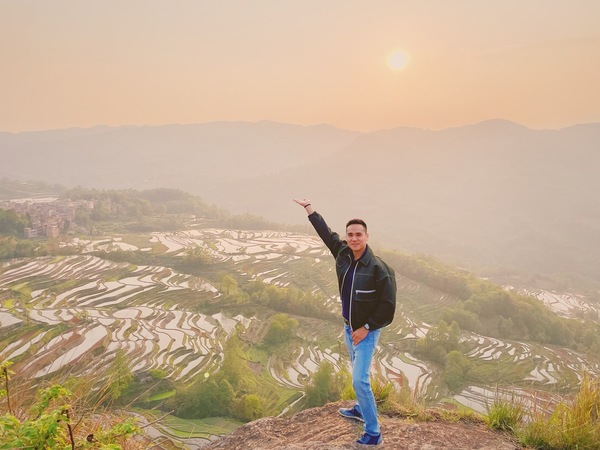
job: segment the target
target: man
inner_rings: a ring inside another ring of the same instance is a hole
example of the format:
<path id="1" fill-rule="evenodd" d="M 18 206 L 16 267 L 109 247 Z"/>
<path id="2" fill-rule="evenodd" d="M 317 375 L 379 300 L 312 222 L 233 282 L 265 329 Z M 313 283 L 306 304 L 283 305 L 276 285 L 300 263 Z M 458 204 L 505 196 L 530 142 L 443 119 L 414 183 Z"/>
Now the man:
<path id="1" fill-rule="evenodd" d="M 381 328 L 390 324 L 394 317 L 396 298 L 396 285 L 394 273 L 380 258 L 374 255 L 368 244 L 367 224 L 362 219 L 351 219 L 346 226 L 346 239 L 342 240 L 337 233 L 331 231 L 322 216 L 314 210 L 308 199 L 293 200 L 305 209 L 311 223 L 336 260 L 336 269 L 342 305 L 342 313 L 345 325 L 344 336 L 352 367 L 352 381 L 358 404 L 348 409 L 343 408 L 338 411 L 343 417 L 364 422 L 365 434 L 355 442 L 360 444 L 377 445 L 382 443 L 381 431 L 377 416 L 377 409 L 370 382 L 370 368 L 372 359 L 379 337 Z"/>

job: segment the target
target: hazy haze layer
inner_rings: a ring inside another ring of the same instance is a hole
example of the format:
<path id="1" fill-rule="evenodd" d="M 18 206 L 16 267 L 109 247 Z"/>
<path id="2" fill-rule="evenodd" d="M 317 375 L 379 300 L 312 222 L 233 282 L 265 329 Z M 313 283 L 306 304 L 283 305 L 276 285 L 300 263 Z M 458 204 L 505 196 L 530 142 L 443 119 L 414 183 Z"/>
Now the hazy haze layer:
<path id="1" fill-rule="evenodd" d="M 110 189 L 172 187 L 184 189 L 233 212 L 261 214 L 270 219 L 290 223 L 307 223 L 303 212 L 290 199 L 305 196 L 326 216 L 332 228 L 340 232 L 349 217 L 362 217 L 369 223 L 372 241 L 386 247 L 426 253 L 467 264 L 515 268 L 556 275 L 569 274 L 600 280 L 597 250 L 600 246 L 600 180 L 596 174 L 600 163 L 600 124 L 581 125 L 558 130 L 533 130 L 508 121 L 498 120 L 438 131 L 404 128 L 362 134 L 326 126 L 306 127 L 273 123 L 219 123 L 179 126 L 78 129 L 16 134 L 0 133 L 0 176 Z"/>

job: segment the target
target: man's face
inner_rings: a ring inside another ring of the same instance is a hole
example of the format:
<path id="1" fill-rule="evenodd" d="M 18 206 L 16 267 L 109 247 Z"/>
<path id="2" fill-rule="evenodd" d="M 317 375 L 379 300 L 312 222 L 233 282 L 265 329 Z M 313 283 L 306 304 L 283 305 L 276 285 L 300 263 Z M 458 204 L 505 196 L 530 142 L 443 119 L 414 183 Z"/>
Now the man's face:
<path id="1" fill-rule="evenodd" d="M 355 254 L 362 253 L 366 247 L 368 239 L 368 234 L 365 229 L 363 225 L 357 224 L 350 224 L 346 229 L 346 240 L 349 246 Z"/>

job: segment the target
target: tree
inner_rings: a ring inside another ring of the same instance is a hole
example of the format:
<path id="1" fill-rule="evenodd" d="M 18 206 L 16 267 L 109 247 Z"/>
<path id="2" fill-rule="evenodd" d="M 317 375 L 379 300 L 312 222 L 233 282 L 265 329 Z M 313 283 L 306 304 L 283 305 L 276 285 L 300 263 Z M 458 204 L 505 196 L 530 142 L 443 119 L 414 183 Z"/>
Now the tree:
<path id="1" fill-rule="evenodd" d="M 477 315 L 472 311 L 467 310 L 462 303 L 458 303 L 454 308 L 446 308 L 443 312 L 442 319 L 449 323 L 455 320 L 462 329 L 466 329 L 475 332 L 480 332 L 482 328 L 481 324 Z"/>
<path id="2" fill-rule="evenodd" d="M 206 265 L 210 263 L 212 259 L 209 252 L 204 248 L 196 245 L 187 249 L 184 256 L 184 263 L 197 266 L 202 266 Z M 235 279 L 233 280 L 237 286 Z"/>
<path id="3" fill-rule="evenodd" d="M 338 400 L 340 399 L 344 388 L 349 381 L 349 375 L 343 372 L 335 373 L 333 365 L 327 361 L 323 361 L 313 376 L 310 384 L 306 390 L 306 399 L 308 407 L 321 406 L 329 402 Z"/>
<path id="4" fill-rule="evenodd" d="M 236 303 L 246 303 L 249 299 L 249 295 L 240 289 L 239 285 L 237 281 L 233 276 L 226 274 L 221 277 L 219 291 L 224 295 L 226 299 L 233 301 Z"/>
<path id="5" fill-rule="evenodd" d="M 299 325 L 298 321 L 285 314 L 281 313 L 271 316 L 269 328 L 264 340 L 265 344 L 270 345 L 280 345 L 289 342 L 294 336 Z"/>
<path id="6" fill-rule="evenodd" d="M 133 375 L 129 367 L 126 355 L 123 349 L 118 349 L 112 362 L 109 370 L 111 382 L 109 388 L 109 392 L 111 399 L 115 400 L 119 398 L 122 394 L 130 385 L 133 379 Z"/>
<path id="7" fill-rule="evenodd" d="M 42 256 L 48 253 L 45 245 L 29 240 L 17 239 L 12 236 L 4 237 L 0 236 L 0 259 L 6 259 L 33 256 Z"/>
<path id="8" fill-rule="evenodd" d="M 220 292 L 227 296 L 232 295 L 236 295 L 239 290 L 239 286 L 237 282 L 233 276 L 229 275 L 223 275 L 220 280 Z"/>
<path id="9" fill-rule="evenodd" d="M 231 412 L 233 403 L 235 396 L 234 390 L 230 383 L 223 379 L 218 381 L 214 380 L 204 381 L 196 384 L 189 388 L 185 389 L 172 398 L 172 401 L 168 402 L 170 407 L 174 407 L 178 416 L 186 418 L 194 418 L 217 417 L 228 416 Z"/>
<path id="10" fill-rule="evenodd" d="M 468 358 L 458 351 L 455 350 L 448 353 L 443 377 L 444 381 L 450 390 L 454 390 L 460 387 L 467 381 L 471 363 Z"/>
<path id="11" fill-rule="evenodd" d="M 442 319 L 437 325 L 430 328 L 424 338 L 420 338 L 416 343 L 418 352 L 432 360 L 442 365 L 446 365 L 446 359 L 448 352 L 459 349 L 459 342 L 461 330 L 457 323 L 453 321 L 450 326 Z"/>
<path id="12" fill-rule="evenodd" d="M 22 235 L 25 227 L 27 227 L 29 222 L 26 216 L 17 212 L 12 210 L 8 210 L 0 209 L 0 234 L 9 235 Z"/>
<path id="13" fill-rule="evenodd" d="M 498 320 L 498 329 L 500 337 L 505 338 L 509 338 L 513 335 L 514 324 L 511 318 L 507 318 L 500 316 Z"/>
<path id="14" fill-rule="evenodd" d="M 224 357 L 221 369 L 221 376 L 225 379 L 235 388 L 239 386 L 243 379 L 245 374 L 249 371 L 248 367 L 241 343 L 237 333 L 234 333 L 227 342 L 224 347 Z"/>
<path id="15" fill-rule="evenodd" d="M 75 212 L 74 222 L 79 225 L 86 228 L 86 229 L 90 226 L 91 222 L 90 212 L 86 207 L 80 206 Z"/>
<path id="16" fill-rule="evenodd" d="M 247 421 L 252 421 L 258 419 L 264 415 L 264 407 L 263 402 L 259 396 L 255 394 L 249 394 L 243 396 L 240 400 L 238 404 L 238 410 L 236 415 L 239 419 Z"/>

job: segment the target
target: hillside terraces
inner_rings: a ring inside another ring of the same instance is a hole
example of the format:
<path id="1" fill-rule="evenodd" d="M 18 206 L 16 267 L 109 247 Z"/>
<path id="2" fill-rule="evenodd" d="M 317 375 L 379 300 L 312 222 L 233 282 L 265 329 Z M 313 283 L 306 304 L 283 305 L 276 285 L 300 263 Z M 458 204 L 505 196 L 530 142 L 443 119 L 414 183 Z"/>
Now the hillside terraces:
<path id="1" fill-rule="evenodd" d="M 566 318 L 581 317 L 585 317 L 589 320 L 593 320 L 600 324 L 600 305 L 587 302 L 582 296 L 566 293 L 549 292 L 544 290 L 529 290 L 523 289 L 518 291 L 525 295 L 533 296 L 541 301 L 550 309 L 559 315 Z"/>
<path id="2" fill-rule="evenodd" d="M 106 352 L 94 364 L 101 368 L 118 348 L 122 348 L 129 354 L 133 371 L 144 371 L 156 367 L 167 368 L 175 379 L 188 377 L 206 368 L 210 363 L 213 354 L 220 352 L 218 330 L 229 332 L 233 329 L 231 322 L 248 322 L 244 318 L 230 319 L 221 315 L 207 316 L 178 310 L 166 294 L 182 290 L 191 291 L 195 294 L 214 296 L 217 290 L 208 282 L 189 276 L 172 273 L 169 269 L 158 267 L 139 267 L 128 272 L 128 276 L 115 281 L 103 281 L 112 274 L 122 272 L 128 264 L 112 263 L 91 256 L 76 256 L 59 259 L 41 258 L 5 271 L 2 275 L 2 286 L 26 283 L 35 288 L 40 279 L 81 281 L 58 295 L 47 289 L 33 289 L 26 310 L 27 318 L 20 319 L 15 311 L 15 320 L 26 320 L 48 325 L 69 324 L 67 332 L 51 339 L 33 353 L 30 347 L 39 341 L 44 342 L 44 336 L 51 332 L 51 327 L 40 328 L 36 336 L 29 334 L 15 340 L 3 350 L 1 357 L 12 360 L 29 351 L 34 358 L 23 368 L 36 377 L 48 375 L 78 360 L 99 345 L 103 346 Z M 52 361 L 46 365 L 41 361 Z M 88 367 L 89 372 L 96 367 Z"/>
<path id="3" fill-rule="evenodd" d="M 185 382 L 202 373 L 209 374 L 217 371 L 223 356 L 222 343 L 238 324 L 242 326 L 249 341 L 259 342 L 265 331 L 265 323 L 252 316 L 225 313 L 203 314 L 197 312 L 197 308 L 203 301 L 214 302 L 219 300 L 218 284 L 202 278 L 176 272 L 165 266 L 135 266 L 128 263 L 108 261 L 88 254 L 93 252 L 137 247 L 117 237 L 113 239 L 85 240 L 76 239 L 63 245 L 79 246 L 84 254 L 59 258 L 49 257 L 11 261 L 3 265 L 0 277 L 1 327 L 15 331 L 10 341 L 2 341 L 0 358 L 16 360 L 18 365 L 34 377 L 50 376 L 64 368 L 75 374 L 95 373 L 110 363 L 119 348 L 124 350 L 134 373 L 144 373 L 157 368 L 165 371 L 169 379 Z M 304 258 L 317 265 L 325 253 L 316 239 L 276 233 L 241 233 L 203 229 L 203 234 L 194 230 L 176 234 L 157 233 L 147 237 L 147 252 L 154 245 L 164 246 L 166 254 L 183 258 L 186 248 L 196 245 L 204 247 L 217 263 L 231 262 L 247 279 L 264 279 L 276 283 L 271 273 L 287 279 L 282 284 L 289 285 L 292 281 L 284 262 Z M 270 370 L 275 380 L 285 387 L 300 389 L 322 360 L 340 361 L 339 349 L 301 348 L 294 365 L 288 367 L 274 361 Z M 317 338 L 313 327 L 304 327 L 300 333 L 309 341 Z M 22 293 L 26 300 L 12 298 Z M 62 332 L 55 331 L 58 324 L 63 325 Z M 277 260 L 271 268 L 263 267 Z"/>
<path id="4" fill-rule="evenodd" d="M 124 351 L 134 373 L 143 374 L 153 369 L 163 370 L 168 380 L 186 383 L 200 376 L 209 377 L 218 371 L 223 360 L 223 343 L 238 326 L 243 332 L 245 341 L 252 345 L 261 343 L 267 329 L 267 321 L 272 311 L 250 304 L 223 304 L 219 273 L 231 273 L 243 281 L 259 280 L 281 287 L 293 287 L 323 294 L 324 308 L 337 313 L 339 306 L 332 259 L 317 237 L 284 232 L 193 229 L 180 232 L 108 237 L 96 240 L 73 239 L 62 244 L 81 248 L 81 254 L 63 257 L 44 257 L 6 261 L 0 267 L 0 359 L 14 359 L 16 370 L 23 370 L 33 378 L 47 378 L 67 371 L 73 375 L 102 372 L 111 362 L 119 349 Z M 466 357 L 475 363 L 473 377 L 482 381 L 449 396 L 441 381 L 435 364 L 419 360 L 408 350 L 410 343 L 425 335 L 442 308 L 455 302 L 454 297 L 398 274 L 398 308 L 395 321 L 382 335 L 375 357 L 375 373 L 411 390 L 416 396 L 438 401 L 450 399 L 483 412 L 493 400 L 496 390 L 489 387 L 495 385 L 529 401 L 542 391 L 553 392 L 575 386 L 585 372 L 600 376 L 600 361 L 570 350 L 465 333 L 461 340 L 468 350 Z M 349 366 L 341 339 L 341 328 L 321 319 L 298 316 L 299 326 L 292 351 L 285 355 L 272 354 L 264 364 L 263 370 L 280 389 L 298 393 L 279 398 L 274 393 L 272 401 L 283 411 L 302 395 L 306 382 L 323 361 L 330 361 L 337 370 Z M 211 263 L 198 267 L 198 276 L 180 272 L 165 265 L 138 265 L 99 258 L 99 251 L 133 250 L 181 261 L 186 258 L 186 249 L 199 247 L 210 256 Z"/>

